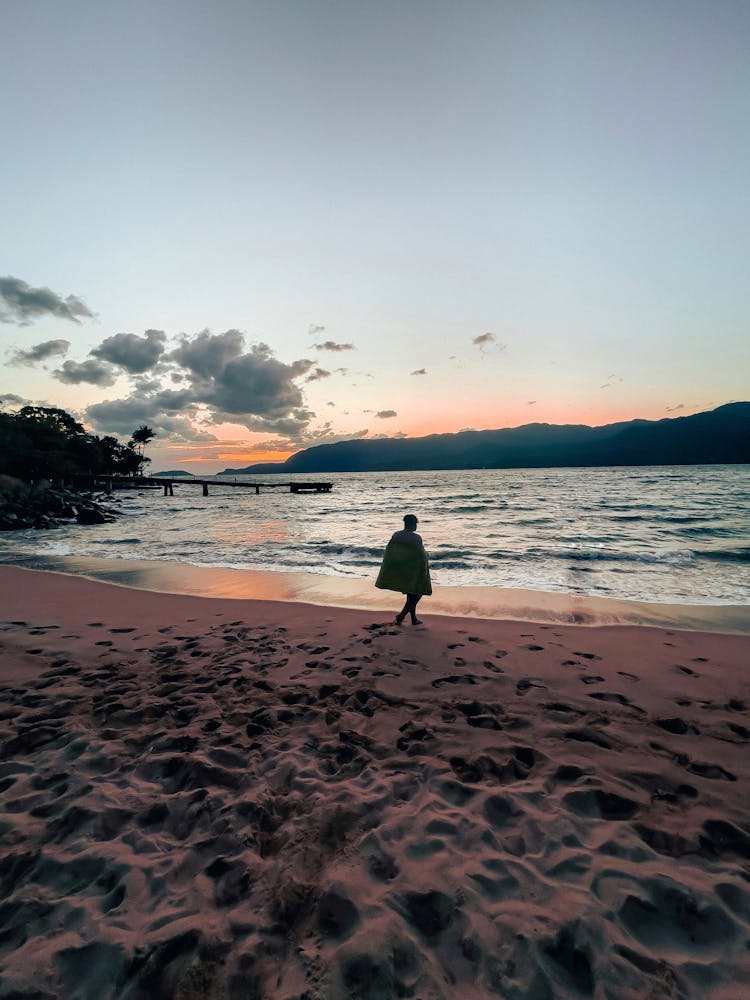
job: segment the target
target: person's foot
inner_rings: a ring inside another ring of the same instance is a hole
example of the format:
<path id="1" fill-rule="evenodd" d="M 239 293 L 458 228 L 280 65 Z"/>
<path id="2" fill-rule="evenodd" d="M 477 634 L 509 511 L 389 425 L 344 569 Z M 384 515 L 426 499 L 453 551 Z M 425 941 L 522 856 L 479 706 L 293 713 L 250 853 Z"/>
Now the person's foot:
<path id="1" fill-rule="evenodd" d="M 395 624 L 399 626 L 401 626 L 403 623 L 404 616 L 400 614 L 397 614 L 395 620 Z"/>
<path id="2" fill-rule="evenodd" d="M 424 623 L 420 620 L 416 618 L 412 619 L 412 625 L 420 625 Z"/>

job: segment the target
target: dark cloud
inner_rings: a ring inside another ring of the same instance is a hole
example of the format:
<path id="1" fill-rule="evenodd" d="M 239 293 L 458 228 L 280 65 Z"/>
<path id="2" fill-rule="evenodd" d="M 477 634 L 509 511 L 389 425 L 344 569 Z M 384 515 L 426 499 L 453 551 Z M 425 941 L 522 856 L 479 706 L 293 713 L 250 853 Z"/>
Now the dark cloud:
<path id="1" fill-rule="evenodd" d="M 134 388 L 139 394 L 146 395 L 158 392 L 162 389 L 162 384 L 158 379 L 144 377 L 140 378 L 134 379 L 133 384 Z"/>
<path id="2" fill-rule="evenodd" d="M 160 383 L 147 377 L 136 380 L 133 393 L 127 398 L 107 401 L 87 408 L 87 420 L 106 432 L 123 433 L 143 422 L 159 430 L 161 434 L 186 440 L 208 440 L 199 427 L 190 435 L 191 420 L 215 425 L 225 423 L 241 424 L 249 430 L 298 442 L 303 441 L 315 413 L 307 407 L 298 381 L 314 369 L 314 361 L 302 359 L 286 364 L 278 360 L 266 343 L 258 343 L 247 349 L 242 332 L 232 329 L 220 334 L 204 330 L 192 338 L 182 334 L 178 347 L 168 354 L 158 353 L 159 375 L 166 375 L 165 362 L 169 362 L 174 389 L 159 389 Z M 132 348 L 134 342 L 108 338 L 119 348 Z M 327 377 L 324 369 L 316 369 L 312 379 Z M 164 347 L 160 336 L 151 339 L 158 349 Z M 121 351 L 120 364 L 126 358 Z"/>
<path id="3" fill-rule="evenodd" d="M 304 358 L 285 365 L 276 359 L 268 345 L 259 342 L 245 352 L 244 336 L 237 329 L 214 335 L 205 329 L 193 339 L 183 336 L 180 346 L 170 354 L 170 359 L 186 369 L 190 379 L 189 391 L 193 402 L 203 404 L 213 411 L 214 422 L 223 418 L 242 423 L 250 429 L 260 429 L 282 434 L 289 433 L 276 427 L 301 427 L 314 415 L 305 409 L 302 393 L 295 380 L 308 373 L 313 366 L 313 361 Z"/>
<path id="4" fill-rule="evenodd" d="M 53 316 L 79 323 L 78 317 L 93 317 L 94 315 L 79 297 L 72 295 L 63 298 L 46 287 L 34 288 L 20 279 L 9 276 L 0 277 L 0 322 L 17 324 L 23 326 L 28 325 L 40 316 Z"/>
<path id="5" fill-rule="evenodd" d="M 52 373 L 54 378 L 66 384 L 75 384 L 86 383 L 103 387 L 110 386 L 116 381 L 116 376 L 111 367 L 105 363 L 93 360 L 89 360 L 79 364 L 72 361 L 64 362 L 61 369 L 57 369 Z"/>
<path id="6" fill-rule="evenodd" d="M 672 406 L 668 406 L 665 408 L 667 412 L 673 412 L 681 410 L 685 408 L 684 403 L 679 403 Z"/>
<path id="7" fill-rule="evenodd" d="M 379 411 L 375 413 L 376 418 L 385 419 L 393 418 L 397 416 L 397 411 L 389 409 Z"/>
<path id="8" fill-rule="evenodd" d="M 426 375 L 428 371 L 424 368 L 420 369 L 414 370 L 410 372 L 410 375 L 415 376 Z"/>
<path id="9" fill-rule="evenodd" d="M 244 336 L 239 330 L 231 329 L 222 334 L 212 334 L 207 329 L 192 338 L 182 334 L 180 346 L 169 356 L 177 363 L 199 378 L 208 379 L 214 378 L 220 374 L 228 363 L 240 357 L 244 348 Z"/>
<path id="10" fill-rule="evenodd" d="M 307 382 L 311 382 L 331 377 L 331 372 L 320 367 L 316 367 L 311 374 L 308 375 L 305 380 Z"/>
<path id="11" fill-rule="evenodd" d="M 70 341 L 62 339 L 56 339 L 43 342 L 33 346 L 27 350 L 16 350 L 7 363 L 14 366 L 30 366 L 54 356 L 61 356 L 67 353 L 70 347 Z"/>
<path id="12" fill-rule="evenodd" d="M 155 431 L 158 437 L 166 437 L 174 441 L 209 441 L 216 440 L 215 435 L 197 428 L 191 419 L 195 417 L 195 408 L 191 408 L 187 415 L 164 412 L 165 408 L 171 401 L 160 396 L 144 397 L 133 395 L 127 398 L 116 400 L 109 400 L 89 406 L 85 415 L 87 421 L 100 433 L 109 433 L 127 437 L 140 425 L 147 424 Z M 173 405 L 178 401 L 172 400 Z"/>
<path id="13" fill-rule="evenodd" d="M 142 338 L 135 334 L 123 333 L 112 335 L 91 351 L 90 355 L 118 366 L 133 374 L 139 374 L 154 368 L 164 352 L 167 337 L 164 331 L 148 329 Z"/>
<path id="14" fill-rule="evenodd" d="M 293 380 L 308 372 L 311 363 L 306 361 L 298 362 L 287 365 L 272 357 L 270 350 L 265 344 L 253 346 L 249 353 L 243 355 L 228 363 L 219 374 L 204 387 L 194 386 L 200 401 L 228 413 L 236 415 L 251 415 L 278 420 L 303 406 L 302 392 Z"/>
<path id="15" fill-rule="evenodd" d="M 12 393 L 7 393 L 0 396 L 0 408 L 4 408 L 11 407 L 29 405 L 32 401 Z"/>
<path id="16" fill-rule="evenodd" d="M 321 343 L 317 343 L 313 345 L 315 349 L 322 351 L 340 352 L 356 349 L 352 343 L 338 343 L 328 340 Z"/>
<path id="17" fill-rule="evenodd" d="M 326 405 L 330 407 L 335 407 L 336 405 L 336 403 L 332 401 L 328 401 L 327 400 Z"/>
<path id="18" fill-rule="evenodd" d="M 326 327 L 323 325 L 313 324 L 309 324 L 309 335 L 314 337 L 320 335 L 325 331 Z"/>
<path id="19" fill-rule="evenodd" d="M 527 405 L 531 406 L 536 405 L 537 400 L 529 400 L 528 402 L 527 400 Z"/>

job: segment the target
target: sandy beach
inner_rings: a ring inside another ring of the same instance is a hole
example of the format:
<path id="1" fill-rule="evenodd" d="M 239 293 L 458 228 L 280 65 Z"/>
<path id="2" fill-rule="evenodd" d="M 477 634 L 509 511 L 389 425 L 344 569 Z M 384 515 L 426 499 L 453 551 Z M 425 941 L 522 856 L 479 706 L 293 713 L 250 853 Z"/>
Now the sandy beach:
<path id="1" fill-rule="evenodd" d="M 230 998 L 300 1000 L 413 998 L 712 998 L 744 1000 L 750 993 L 750 636 L 633 625 L 586 626 L 436 615 L 420 605 L 424 626 L 396 628 L 383 610 L 351 610 L 303 603 L 160 594 L 60 574 L 0 566 L 0 998 Z"/>

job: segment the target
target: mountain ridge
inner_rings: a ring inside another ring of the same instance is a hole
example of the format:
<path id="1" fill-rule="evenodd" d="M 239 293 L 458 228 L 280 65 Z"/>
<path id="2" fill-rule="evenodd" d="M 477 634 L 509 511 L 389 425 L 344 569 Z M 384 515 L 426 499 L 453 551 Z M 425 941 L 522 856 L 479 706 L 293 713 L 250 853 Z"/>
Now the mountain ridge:
<path id="1" fill-rule="evenodd" d="M 227 468 L 217 475 L 320 472 L 410 471 L 485 468 L 589 467 L 619 465 L 741 464 L 750 463 L 750 401 L 725 404 L 712 410 L 686 416 L 666 418 L 654 421 L 638 419 L 594 427 L 583 424 L 566 425 L 533 423 L 513 428 L 428 435 L 414 438 L 363 438 L 313 446 L 296 453 L 282 463 L 256 463 L 240 469 Z"/>

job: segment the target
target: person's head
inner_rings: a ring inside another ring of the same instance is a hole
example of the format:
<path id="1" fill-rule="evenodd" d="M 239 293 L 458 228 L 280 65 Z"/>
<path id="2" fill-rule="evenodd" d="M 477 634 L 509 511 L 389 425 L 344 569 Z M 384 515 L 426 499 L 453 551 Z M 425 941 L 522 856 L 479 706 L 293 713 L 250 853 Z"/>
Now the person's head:
<path id="1" fill-rule="evenodd" d="M 412 514 L 408 514 L 403 517 L 404 526 L 405 530 L 415 531 L 417 527 L 418 521 L 417 517 Z"/>

